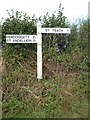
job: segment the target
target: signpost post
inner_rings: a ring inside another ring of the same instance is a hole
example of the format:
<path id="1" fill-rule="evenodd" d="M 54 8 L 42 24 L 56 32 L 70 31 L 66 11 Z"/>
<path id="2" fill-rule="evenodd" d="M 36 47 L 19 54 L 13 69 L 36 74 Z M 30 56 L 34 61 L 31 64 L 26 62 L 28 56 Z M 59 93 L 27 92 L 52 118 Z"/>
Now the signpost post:
<path id="1" fill-rule="evenodd" d="M 41 27 L 41 23 L 39 21 L 37 24 L 37 77 L 38 79 L 42 79 L 42 40 Z"/>
<path id="2" fill-rule="evenodd" d="M 37 77 L 38 79 L 42 79 L 42 33 L 58 33 L 61 34 L 59 33 L 64 34 L 70 34 L 71 32 L 70 28 L 43 28 L 42 29 L 41 24 L 39 21 L 37 24 L 37 35 L 6 35 L 6 43 L 37 43 Z"/>

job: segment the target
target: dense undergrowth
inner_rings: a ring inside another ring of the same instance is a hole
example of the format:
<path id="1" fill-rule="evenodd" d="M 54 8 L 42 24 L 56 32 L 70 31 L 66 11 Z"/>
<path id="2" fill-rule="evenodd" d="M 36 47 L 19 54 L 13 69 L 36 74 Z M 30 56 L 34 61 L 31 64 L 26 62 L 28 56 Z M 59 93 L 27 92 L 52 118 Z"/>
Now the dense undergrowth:
<path id="1" fill-rule="evenodd" d="M 86 63 L 85 62 L 86 54 L 85 54 L 79 50 L 77 50 L 77 46 L 74 44 L 74 49 L 68 52 L 64 52 L 55 54 L 52 52 L 54 54 L 43 54 L 43 79 L 39 81 L 37 80 L 36 71 L 36 60 L 29 53 L 26 58 L 23 58 L 23 60 L 19 60 L 15 54 L 11 54 L 11 52 L 8 54 L 9 50 L 8 51 L 4 51 L 3 56 L 5 53 L 6 59 L 5 58 L 4 61 L 5 66 L 3 74 L 3 81 L 2 79 L 3 85 L 3 117 L 20 117 L 24 118 L 26 117 L 30 118 L 35 117 L 33 118 L 54 117 L 58 117 L 62 118 L 64 117 L 68 118 L 75 117 L 75 118 L 80 117 L 87 117 L 88 115 L 88 95 L 87 97 L 88 89 L 88 68 Z M 8 59 L 6 54 L 7 54 L 10 55 Z"/>

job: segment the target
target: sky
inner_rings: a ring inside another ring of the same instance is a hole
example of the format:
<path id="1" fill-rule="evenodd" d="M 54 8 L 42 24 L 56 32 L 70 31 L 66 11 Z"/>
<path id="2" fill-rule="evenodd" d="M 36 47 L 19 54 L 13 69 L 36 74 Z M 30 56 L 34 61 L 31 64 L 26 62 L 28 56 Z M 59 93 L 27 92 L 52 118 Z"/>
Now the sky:
<path id="1" fill-rule="evenodd" d="M 63 12 L 64 14 L 67 18 L 67 19 L 72 21 L 76 19 L 76 18 L 80 18 L 85 17 L 88 15 L 88 4 L 89 0 L 2 0 L 0 6 L 0 20 L 3 16 L 4 19 L 8 17 L 8 15 L 6 11 L 7 10 L 11 11 L 11 9 L 12 9 L 25 12 L 26 13 L 30 16 L 33 16 L 34 13 L 36 17 L 38 17 L 42 15 L 45 15 L 48 11 L 50 15 L 53 13 L 55 12 L 53 11 L 58 11 L 59 6 L 60 2 L 64 8 Z"/>

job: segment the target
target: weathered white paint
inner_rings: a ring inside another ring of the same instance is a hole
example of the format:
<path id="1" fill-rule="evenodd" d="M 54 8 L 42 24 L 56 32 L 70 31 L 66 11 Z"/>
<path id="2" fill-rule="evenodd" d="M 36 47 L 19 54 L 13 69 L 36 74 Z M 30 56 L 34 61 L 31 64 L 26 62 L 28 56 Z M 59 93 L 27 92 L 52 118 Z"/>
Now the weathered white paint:
<path id="1" fill-rule="evenodd" d="M 38 79 L 42 79 L 42 35 L 40 31 L 41 31 L 41 23 L 39 21 L 37 24 L 37 77 Z"/>

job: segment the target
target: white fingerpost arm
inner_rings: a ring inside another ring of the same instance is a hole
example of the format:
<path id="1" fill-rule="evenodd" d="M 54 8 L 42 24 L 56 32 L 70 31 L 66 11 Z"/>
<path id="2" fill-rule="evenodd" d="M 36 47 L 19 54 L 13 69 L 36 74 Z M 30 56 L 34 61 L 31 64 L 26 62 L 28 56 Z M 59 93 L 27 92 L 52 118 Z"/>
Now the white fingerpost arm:
<path id="1" fill-rule="evenodd" d="M 37 77 L 38 79 L 42 79 L 42 38 L 41 27 L 41 23 L 39 21 L 37 24 Z"/>

